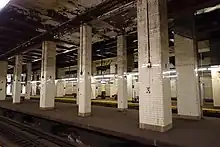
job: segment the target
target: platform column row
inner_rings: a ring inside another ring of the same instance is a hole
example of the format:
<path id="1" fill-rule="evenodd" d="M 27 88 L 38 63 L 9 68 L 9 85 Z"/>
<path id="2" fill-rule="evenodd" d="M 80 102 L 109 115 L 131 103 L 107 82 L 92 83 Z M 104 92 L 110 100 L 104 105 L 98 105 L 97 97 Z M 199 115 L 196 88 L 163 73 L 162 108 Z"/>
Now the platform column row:
<path id="1" fill-rule="evenodd" d="M 140 128 L 153 130 L 163 132 L 169 130 L 172 126 L 171 100 L 170 97 L 170 82 L 168 77 L 163 76 L 163 72 L 168 71 L 169 59 L 168 29 L 167 14 L 167 0 L 137 0 L 137 15 L 138 43 L 138 52 L 139 60 L 138 58 L 139 66 L 139 89 L 140 87 L 139 96 L 139 123 Z"/>
<path id="2" fill-rule="evenodd" d="M 77 93 L 79 94 L 78 97 L 79 97 L 78 101 L 79 109 L 79 113 L 78 111 L 79 116 L 86 116 L 91 115 L 91 100 L 92 94 L 91 96 L 92 91 L 91 84 L 91 76 L 92 68 L 91 70 L 92 54 L 92 28 L 86 24 L 82 24 L 80 28 L 80 41 L 79 60 L 79 67 L 78 88 L 79 92 Z"/>
<path id="3" fill-rule="evenodd" d="M 7 79 L 8 62 L 6 61 L 0 61 L 0 66 L 1 70 L 0 75 L 0 100 L 5 100 L 6 98 L 6 93 Z"/>
<path id="4" fill-rule="evenodd" d="M 20 103 L 21 89 L 21 82 L 22 66 L 22 62 L 23 58 L 22 55 L 16 55 L 15 58 L 14 74 L 13 75 L 13 92 L 12 90 L 13 103 Z"/>
<path id="5" fill-rule="evenodd" d="M 54 108 L 55 91 L 56 91 L 55 82 L 56 63 L 56 43 L 51 41 L 44 41 L 42 44 L 42 55 L 41 74 L 41 80 L 40 99 L 40 108 L 45 109 L 49 109 Z"/>

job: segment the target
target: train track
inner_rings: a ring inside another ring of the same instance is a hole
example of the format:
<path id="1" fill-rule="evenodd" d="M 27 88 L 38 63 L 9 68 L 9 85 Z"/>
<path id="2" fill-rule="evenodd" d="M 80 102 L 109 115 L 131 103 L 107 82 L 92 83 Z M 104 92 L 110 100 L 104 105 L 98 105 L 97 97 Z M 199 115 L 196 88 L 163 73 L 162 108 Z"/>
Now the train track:
<path id="1" fill-rule="evenodd" d="M 75 143 L 71 142 L 70 142 L 67 140 L 53 135 L 48 133 L 46 133 L 34 128 L 31 128 L 30 126 L 19 123 L 4 117 L 0 117 L 0 135 L 19 147 L 63 147 L 73 147 L 80 146 Z"/>

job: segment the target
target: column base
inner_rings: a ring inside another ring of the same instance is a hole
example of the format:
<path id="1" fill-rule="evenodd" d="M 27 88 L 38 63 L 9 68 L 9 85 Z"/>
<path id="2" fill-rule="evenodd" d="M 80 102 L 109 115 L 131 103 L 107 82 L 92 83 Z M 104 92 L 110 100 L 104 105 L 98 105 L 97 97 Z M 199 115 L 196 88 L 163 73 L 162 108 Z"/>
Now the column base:
<path id="1" fill-rule="evenodd" d="M 40 107 L 40 110 L 46 110 L 44 111 L 56 109 L 53 107 Z"/>
<path id="2" fill-rule="evenodd" d="M 91 116 L 91 112 L 87 113 L 78 113 L 78 116 L 82 117 L 86 117 Z"/>
<path id="3" fill-rule="evenodd" d="M 144 129 L 153 131 L 162 132 L 166 132 L 172 128 L 172 123 L 167 125 L 168 126 L 159 126 L 151 125 L 140 123 L 139 126 L 140 129 Z"/>
<path id="4" fill-rule="evenodd" d="M 118 111 L 121 112 L 127 112 L 127 108 L 118 108 Z"/>
<path id="5" fill-rule="evenodd" d="M 177 118 L 189 120 L 201 120 L 201 116 L 195 116 L 181 115 L 177 115 Z"/>
<path id="6" fill-rule="evenodd" d="M 21 104 L 21 102 L 13 102 L 13 104 Z"/>

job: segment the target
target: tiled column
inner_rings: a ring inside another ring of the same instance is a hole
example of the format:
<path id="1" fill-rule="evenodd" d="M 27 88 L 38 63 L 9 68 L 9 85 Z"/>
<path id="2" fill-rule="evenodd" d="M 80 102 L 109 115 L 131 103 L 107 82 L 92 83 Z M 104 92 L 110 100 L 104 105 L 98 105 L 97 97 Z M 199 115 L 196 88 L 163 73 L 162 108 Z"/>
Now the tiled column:
<path id="1" fill-rule="evenodd" d="M 96 90 L 96 79 L 93 77 L 91 77 L 91 99 L 96 99 L 97 95 Z"/>
<path id="2" fill-rule="evenodd" d="M 220 67 L 215 67 L 217 68 L 211 68 L 212 84 L 213 102 L 214 106 L 216 107 L 220 107 Z"/>
<path id="3" fill-rule="evenodd" d="M 43 109 L 49 109 L 54 108 L 54 101 L 56 93 L 55 81 L 56 63 L 56 45 L 54 42 L 50 41 L 44 41 L 42 44 L 42 56 L 41 75 L 41 80 L 40 99 L 40 108 Z"/>
<path id="4" fill-rule="evenodd" d="M 77 96 L 76 96 L 76 103 L 77 105 L 79 104 L 79 78 L 80 78 L 80 49 L 77 50 L 78 51 L 78 54 L 77 54 Z M 80 34 L 81 35 L 81 34 Z M 81 37 L 81 36 L 80 37 Z"/>
<path id="5" fill-rule="evenodd" d="M 126 37 L 123 35 L 121 35 L 117 37 L 117 62 L 118 80 L 118 109 L 123 110 L 128 108 L 128 101 L 127 84 L 127 52 Z"/>
<path id="6" fill-rule="evenodd" d="M 133 96 L 132 97 L 133 93 L 132 95 L 132 88 L 133 90 L 132 86 L 133 88 L 132 75 L 130 74 L 128 75 L 127 76 L 127 86 L 128 96 L 128 100 L 132 100 Z"/>
<path id="7" fill-rule="evenodd" d="M 163 76 L 163 72 L 168 71 L 169 59 L 168 29 L 167 14 L 167 5 L 166 0 L 137 0 L 137 4 L 138 12 L 137 16 L 138 22 L 138 40 L 139 74 L 139 118 L 140 128 L 144 129 L 148 129 L 156 131 L 164 132 L 172 128 L 171 98 L 170 97 L 170 85 L 169 78 Z"/>
<path id="8" fill-rule="evenodd" d="M 6 98 L 6 93 L 7 79 L 8 62 L 6 61 L 0 61 L 0 66 L 1 70 L 0 75 L 0 100 L 5 100 Z"/>
<path id="9" fill-rule="evenodd" d="M 31 86 L 32 85 L 31 91 L 31 95 L 34 96 L 36 96 L 37 84 L 37 82 L 34 81 L 38 81 L 37 80 L 37 74 L 33 72 L 33 81 L 35 82 L 32 82 Z"/>
<path id="10" fill-rule="evenodd" d="M 86 116 L 91 115 L 91 70 L 92 52 L 92 28 L 89 26 L 85 24 L 82 24 L 80 28 L 80 49 L 79 54 L 80 58 L 79 63 L 80 66 L 79 71 L 79 84 L 79 113 L 78 115 L 83 117 Z"/>
<path id="11" fill-rule="evenodd" d="M 20 55 L 16 55 L 15 60 L 14 72 L 13 79 L 14 79 L 13 82 L 13 93 L 12 91 L 13 97 L 13 103 L 20 103 L 21 89 L 21 82 L 22 66 L 22 56 Z"/>
<path id="12" fill-rule="evenodd" d="M 56 97 L 63 97 L 65 95 L 65 91 L 64 86 L 65 88 L 64 83 L 65 81 L 62 80 L 60 79 L 55 82 L 56 90 Z"/>
<path id="13" fill-rule="evenodd" d="M 32 86 L 31 81 L 32 67 L 32 63 L 31 62 L 26 64 L 27 72 L 26 77 L 27 75 L 26 80 L 26 92 L 25 99 L 30 99 L 31 91 L 31 84 Z"/>
<path id="14" fill-rule="evenodd" d="M 116 94 L 117 94 L 117 82 L 115 77 L 111 77 L 110 80 L 111 80 L 110 89 L 110 97 L 111 97 Z M 116 74 L 116 65 L 115 64 L 111 64 L 110 67 L 110 74 Z"/>
<path id="15" fill-rule="evenodd" d="M 197 70 L 198 66 L 197 65 L 197 52 L 195 48 L 194 47 L 194 43 L 193 39 L 187 38 L 179 35 L 175 35 L 175 56 L 176 60 L 177 80 L 177 99 L 178 115 L 183 118 L 190 119 L 200 119 L 201 117 L 200 99 L 199 92 L 199 86 Z"/>
<path id="16" fill-rule="evenodd" d="M 134 68 L 134 49 L 129 49 L 127 55 L 127 68 L 128 72 L 132 72 Z M 130 74 L 128 75 L 127 76 L 127 86 L 128 96 L 128 100 L 132 100 L 133 96 L 133 81 L 132 83 L 133 78 L 131 74 Z"/>

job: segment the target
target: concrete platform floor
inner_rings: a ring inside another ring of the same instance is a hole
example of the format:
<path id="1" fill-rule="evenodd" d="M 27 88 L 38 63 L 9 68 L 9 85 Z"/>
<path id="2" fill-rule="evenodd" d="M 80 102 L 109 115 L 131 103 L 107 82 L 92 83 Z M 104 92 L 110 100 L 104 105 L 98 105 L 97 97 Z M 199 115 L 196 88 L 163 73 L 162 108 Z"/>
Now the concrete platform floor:
<path id="1" fill-rule="evenodd" d="M 77 116 L 77 105 L 74 104 L 56 103 L 56 108 L 53 110 L 44 111 L 46 110 L 40 110 L 38 102 L 34 101 L 26 101 L 19 104 L 14 104 L 10 101 L 0 101 L 0 107 L 17 111 L 24 113 L 33 115 L 44 118 L 62 122 L 101 132 L 103 132 L 107 134 L 111 134 L 116 136 L 125 137 L 133 140 L 137 140 L 141 142 L 149 142 L 161 145 L 163 147 L 163 144 L 169 144 L 186 147 L 201 147 L 220 146 L 220 140 L 219 138 L 220 134 L 220 119 L 214 118 L 205 118 L 199 121 L 195 121 L 185 120 L 180 119 L 176 116 L 174 116 L 173 121 L 173 129 L 165 133 L 154 132 L 145 130 L 138 129 L 138 110 L 127 110 L 127 112 L 119 112 L 116 108 L 112 108 L 96 106 L 92 106 L 92 116 L 84 118 Z"/>

